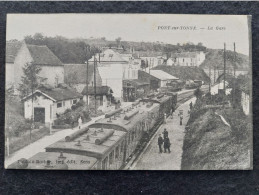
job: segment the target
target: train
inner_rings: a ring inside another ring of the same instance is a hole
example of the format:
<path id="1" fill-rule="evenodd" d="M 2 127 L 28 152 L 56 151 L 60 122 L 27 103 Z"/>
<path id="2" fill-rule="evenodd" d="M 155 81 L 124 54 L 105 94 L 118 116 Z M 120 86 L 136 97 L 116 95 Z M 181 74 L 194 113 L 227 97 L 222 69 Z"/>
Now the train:
<path id="1" fill-rule="evenodd" d="M 130 161 L 134 154 L 146 145 L 157 129 L 155 127 L 160 125 L 163 121 L 165 114 L 169 115 L 172 110 L 175 110 L 177 101 L 177 93 L 167 92 L 165 93 L 151 94 L 131 104 L 131 106 L 124 108 L 120 108 L 108 113 L 102 118 L 97 120 L 88 126 L 46 147 L 44 152 L 40 152 L 28 159 L 21 159 L 15 162 L 8 167 L 10 169 L 42 169 L 65 170 L 115 170 L 122 169 Z"/>

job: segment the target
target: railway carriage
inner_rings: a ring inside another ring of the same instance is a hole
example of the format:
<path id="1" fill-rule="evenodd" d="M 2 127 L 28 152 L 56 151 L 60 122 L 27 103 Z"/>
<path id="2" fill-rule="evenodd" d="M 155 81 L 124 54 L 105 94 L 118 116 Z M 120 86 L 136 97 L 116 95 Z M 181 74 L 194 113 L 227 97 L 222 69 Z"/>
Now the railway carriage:
<path id="1" fill-rule="evenodd" d="M 140 101 L 145 102 L 149 102 L 158 103 L 160 105 L 159 110 L 159 120 L 162 120 L 166 112 L 167 116 L 169 115 L 171 110 L 175 110 L 176 105 L 177 101 L 177 94 L 172 92 L 163 92 L 165 93 L 156 94 L 158 95 L 153 95 L 147 98 L 145 98 Z"/>
<path id="2" fill-rule="evenodd" d="M 63 170 L 68 169 L 77 170 L 75 169 L 90 170 L 96 169 L 101 170 L 113 170 L 122 168 L 140 148 L 143 148 L 151 136 L 155 133 L 156 129 L 164 117 L 164 113 L 169 114 L 171 109 L 176 107 L 177 95 L 174 93 L 164 93 L 157 95 L 153 94 L 146 98 L 134 103 L 130 107 L 123 109 L 118 109 L 105 115 L 105 117 L 96 121 L 88 127 L 82 129 L 47 147 L 46 148 L 46 152 L 41 152 L 28 159 L 22 159 L 9 166 L 11 168 L 38 169 L 58 169 Z M 30 163 L 30 162 L 43 161 L 43 163 L 37 164 Z"/>
<path id="3" fill-rule="evenodd" d="M 153 123 L 149 120 L 153 120 L 149 117 L 150 115 L 150 111 L 157 107 L 158 110 L 159 104 L 152 104 L 152 105 L 144 103 L 137 102 L 132 104 L 132 106 L 123 110 L 115 111 L 110 113 L 106 115 L 106 118 L 98 120 L 93 124 L 88 127 L 98 128 L 103 127 L 110 129 L 114 129 L 126 132 L 127 133 L 126 138 L 124 144 L 125 151 L 124 156 L 124 162 L 126 163 L 130 158 L 130 157 L 138 147 L 141 142 L 142 136 L 148 133 L 151 128 Z M 152 116 L 156 116 L 156 112 L 154 112 Z"/>

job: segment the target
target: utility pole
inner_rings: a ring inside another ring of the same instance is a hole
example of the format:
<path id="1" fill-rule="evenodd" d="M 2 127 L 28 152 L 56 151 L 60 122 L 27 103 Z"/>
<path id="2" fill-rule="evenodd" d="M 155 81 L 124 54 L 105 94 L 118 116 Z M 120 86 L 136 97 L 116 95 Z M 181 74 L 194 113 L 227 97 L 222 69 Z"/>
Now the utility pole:
<path id="1" fill-rule="evenodd" d="M 86 100 L 88 106 L 88 74 L 89 66 L 89 62 L 87 58 L 87 62 L 86 73 Z"/>
<path id="2" fill-rule="evenodd" d="M 233 83 L 234 81 L 233 86 L 232 101 L 233 105 L 235 105 L 234 101 L 236 86 L 236 54 L 235 41 L 234 43 L 234 76 Z"/>
<path id="3" fill-rule="evenodd" d="M 225 89 L 226 85 L 225 87 L 226 77 L 226 45 L 224 42 L 224 94 L 226 94 L 226 87 Z"/>
<path id="4" fill-rule="evenodd" d="M 210 78 L 209 83 L 209 93 L 211 93 L 211 63 L 209 66 L 209 80 Z"/>
<path id="5" fill-rule="evenodd" d="M 35 68 L 33 67 L 35 67 L 32 63 L 30 68 L 31 70 L 31 84 L 32 100 L 32 113 L 31 117 L 32 123 L 30 130 L 30 140 L 31 142 L 32 130 L 33 128 L 34 130 L 34 102 L 33 98 L 34 88 L 34 76 Z"/>
<path id="6" fill-rule="evenodd" d="M 213 84 L 215 85 L 216 79 L 216 66 L 214 64 L 214 80 Z"/>
<path id="7" fill-rule="evenodd" d="M 96 97 L 96 72 L 97 60 L 95 56 L 94 57 L 94 90 L 95 104 L 95 115 L 97 112 Z"/>

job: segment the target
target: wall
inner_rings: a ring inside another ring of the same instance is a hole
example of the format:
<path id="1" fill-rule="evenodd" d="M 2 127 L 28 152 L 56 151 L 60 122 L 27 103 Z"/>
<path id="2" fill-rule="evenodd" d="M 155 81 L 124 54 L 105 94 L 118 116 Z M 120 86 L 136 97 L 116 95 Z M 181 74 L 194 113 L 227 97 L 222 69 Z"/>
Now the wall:
<path id="1" fill-rule="evenodd" d="M 117 98 L 122 99 L 122 89 L 123 71 L 123 64 L 108 64 L 110 65 L 106 65 L 100 66 L 98 67 L 100 75 L 102 79 L 102 85 L 105 86 L 110 86 L 113 91 L 113 96 Z"/>
<path id="2" fill-rule="evenodd" d="M 250 111 L 250 96 L 247 94 L 243 92 L 242 93 L 241 97 L 241 101 L 243 112 L 246 114 L 244 115 L 249 115 Z"/>
<path id="3" fill-rule="evenodd" d="M 14 64 L 12 63 L 6 63 L 6 88 L 12 87 L 11 86 L 13 83 L 14 85 Z"/>
<path id="4" fill-rule="evenodd" d="M 28 63 L 32 61 L 32 58 L 28 49 L 25 43 L 21 46 L 21 47 L 17 54 L 17 55 L 14 62 L 14 83 L 16 90 L 19 86 L 20 81 L 21 83 L 21 76 L 23 75 L 23 71 L 22 69 L 26 63 Z"/>
<path id="5" fill-rule="evenodd" d="M 138 71 L 139 67 L 138 65 L 126 64 L 128 65 L 123 65 L 123 79 L 138 79 Z"/>
<path id="6" fill-rule="evenodd" d="M 197 64 L 198 66 L 204 61 L 206 57 L 204 53 L 205 52 L 199 52 L 197 56 Z"/>
<path id="7" fill-rule="evenodd" d="M 96 101 L 98 110 L 100 110 L 104 111 L 109 110 L 110 107 L 112 106 L 106 95 L 103 95 L 103 105 L 101 105 L 100 98 L 100 96 L 97 96 Z M 88 104 L 91 104 L 93 107 L 94 103 L 94 95 L 89 95 L 91 96 L 88 96 Z M 87 96 L 85 95 L 84 95 L 83 99 L 86 103 L 86 100 Z"/>
<path id="8" fill-rule="evenodd" d="M 197 58 L 186 57 L 182 58 L 184 57 L 181 57 L 177 58 L 177 60 L 176 65 L 185 66 L 197 66 Z"/>
<path id="9" fill-rule="evenodd" d="M 158 61 L 157 57 L 139 57 L 146 62 L 147 60 L 148 62 L 148 66 L 152 68 L 158 66 Z"/>
<path id="10" fill-rule="evenodd" d="M 33 108 L 38 107 L 45 108 L 45 121 L 46 123 L 50 122 L 50 105 L 53 105 L 53 101 L 49 99 L 48 99 L 41 95 L 42 96 L 38 96 L 34 97 Z M 32 111 L 32 102 L 31 98 L 24 102 L 24 117 L 28 119 L 31 119 L 32 115 L 34 111 Z M 53 107 L 54 109 L 54 106 Z"/>
<path id="11" fill-rule="evenodd" d="M 34 96 L 33 108 L 38 107 L 45 108 L 45 122 L 47 123 L 51 121 L 50 116 L 50 105 L 52 105 L 52 114 L 53 112 L 52 120 L 56 119 L 57 118 L 56 113 L 61 114 L 67 109 L 70 109 L 72 105 L 73 105 L 72 100 L 68 100 L 56 102 L 54 102 L 51 100 L 42 95 L 38 96 L 36 96 L 36 99 Z M 28 119 L 31 119 L 32 113 L 32 102 L 31 98 L 24 102 L 24 117 Z M 58 108 L 57 107 L 57 103 L 59 103 L 62 102 L 62 107 Z M 78 100 L 79 102 L 80 98 L 74 98 Z M 65 105 L 63 104 L 65 101 Z"/>
<path id="12" fill-rule="evenodd" d="M 54 103 L 53 110 L 56 118 L 56 114 L 55 113 L 61 114 L 64 113 L 65 110 L 70 109 L 71 109 L 71 108 L 73 104 L 73 100 L 77 100 L 77 102 L 81 99 L 79 98 L 76 98 L 67 100 L 61 101 L 59 101 Z M 59 107 L 58 109 L 57 105 L 58 103 L 62 103 L 62 107 Z"/>
<path id="13" fill-rule="evenodd" d="M 64 83 L 64 66 L 54 66 L 48 65 L 50 66 L 42 65 L 41 66 L 41 70 L 39 74 L 42 77 L 48 79 L 44 82 L 54 87 L 59 83 Z M 57 77 L 57 81 L 56 80 Z M 58 83 L 56 82 L 58 81 Z"/>

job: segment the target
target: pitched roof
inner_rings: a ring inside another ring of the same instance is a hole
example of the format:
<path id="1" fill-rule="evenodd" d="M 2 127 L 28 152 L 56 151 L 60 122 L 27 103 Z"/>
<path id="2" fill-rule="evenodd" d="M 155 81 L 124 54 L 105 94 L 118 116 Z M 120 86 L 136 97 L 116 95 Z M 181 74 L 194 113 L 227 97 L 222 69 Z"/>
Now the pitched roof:
<path id="1" fill-rule="evenodd" d="M 178 80 L 179 78 L 173 76 L 161 70 L 150 70 L 150 74 L 155 77 L 161 80 Z"/>
<path id="2" fill-rule="evenodd" d="M 97 86 L 96 89 L 96 95 L 107 95 L 110 93 L 108 92 L 113 93 L 110 87 L 106 86 Z M 94 95 L 94 87 L 90 86 L 91 87 L 88 87 L 88 95 Z M 82 92 L 83 95 L 86 95 L 87 94 L 86 91 L 87 93 L 87 88 L 85 87 Z"/>
<path id="3" fill-rule="evenodd" d="M 82 96 L 83 95 L 77 92 L 73 89 L 68 87 L 58 88 L 51 88 L 43 86 L 41 86 L 33 93 L 40 93 L 45 96 L 54 101 L 59 101 L 73 99 L 77 98 L 81 98 Z M 23 99 L 24 100 L 25 100 L 31 97 L 31 95 L 28 96 Z"/>
<path id="4" fill-rule="evenodd" d="M 124 80 L 125 82 L 130 83 L 133 85 L 138 86 L 148 85 L 151 83 L 137 79 L 132 79 L 130 80 Z"/>
<path id="5" fill-rule="evenodd" d="M 35 64 L 40 65 L 47 65 L 58 66 L 63 65 L 61 61 L 58 58 L 48 47 L 44 45 L 45 46 L 33 45 L 28 45 L 27 43 L 27 48 L 28 48 L 31 55 Z"/>
<path id="6" fill-rule="evenodd" d="M 89 84 L 94 73 L 94 68 L 93 64 L 89 64 L 88 69 L 88 73 L 89 77 L 86 77 L 87 72 L 87 65 L 85 64 L 64 64 L 64 79 L 65 83 L 72 83 L 77 84 L 82 83 L 86 83 L 86 78 L 87 78 Z"/>
<path id="7" fill-rule="evenodd" d="M 6 63 L 14 63 L 15 58 L 17 55 L 17 54 L 23 43 L 24 42 L 16 41 L 14 42 L 6 42 Z"/>

